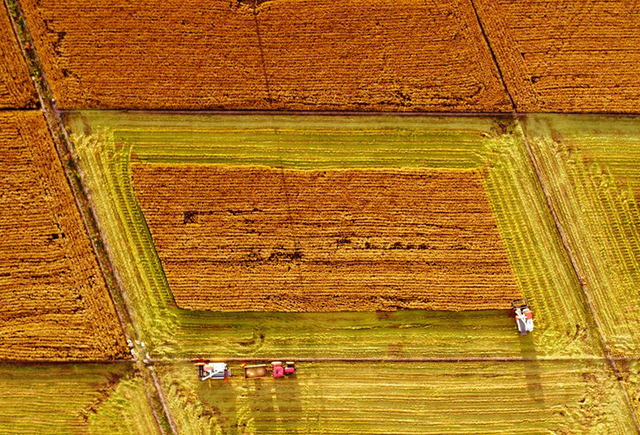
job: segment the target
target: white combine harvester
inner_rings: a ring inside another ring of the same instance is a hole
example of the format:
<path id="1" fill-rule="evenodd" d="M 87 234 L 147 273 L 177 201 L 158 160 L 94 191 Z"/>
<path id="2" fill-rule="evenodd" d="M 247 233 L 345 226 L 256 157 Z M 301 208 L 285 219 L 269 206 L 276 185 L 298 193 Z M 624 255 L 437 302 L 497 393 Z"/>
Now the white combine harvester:
<path id="1" fill-rule="evenodd" d="M 218 363 L 216 362 L 212 363 L 208 361 L 199 361 L 195 363 L 199 370 L 199 377 L 202 381 L 209 379 L 222 379 L 226 381 L 232 374 L 226 363 Z"/>
<path id="2" fill-rule="evenodd" d="M 529 332 L 532 332 L 534 328 L 533 321 L 533 314 L 529 308 L 527 299 L 512 300 L 512 306 L 514 310 L 515 314 L 515 320 L 519 331 L 521 335 L 525 335 Z"/>

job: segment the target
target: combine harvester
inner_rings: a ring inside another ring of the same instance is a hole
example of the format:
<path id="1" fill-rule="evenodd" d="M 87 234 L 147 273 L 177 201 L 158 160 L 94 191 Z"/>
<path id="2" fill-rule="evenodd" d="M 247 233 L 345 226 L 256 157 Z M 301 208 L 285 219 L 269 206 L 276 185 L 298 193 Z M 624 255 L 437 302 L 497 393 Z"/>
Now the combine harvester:
<path id="1" fill-rule="evenodd" d="M 199 377 L 202 381 L 209 379 L 221 379 L 226 382 L 228 378 L 232 376 L 232 372 L 228 367 L 226 363 L 212 363 L 208 361 L 199 361 L 194 364 L 198 368 L 199 372 Z"/>
<path id="2" fill-rule="evenodd" d="M 527 298 L 523 299 L 512 300 L 512 306 L 515 313 L 515 320 L 519 331 L 521 335 L 525 335 L 529 332 L 532 332 L 534 328 L 533 321 L 533 314 L 529 308 Z"/>

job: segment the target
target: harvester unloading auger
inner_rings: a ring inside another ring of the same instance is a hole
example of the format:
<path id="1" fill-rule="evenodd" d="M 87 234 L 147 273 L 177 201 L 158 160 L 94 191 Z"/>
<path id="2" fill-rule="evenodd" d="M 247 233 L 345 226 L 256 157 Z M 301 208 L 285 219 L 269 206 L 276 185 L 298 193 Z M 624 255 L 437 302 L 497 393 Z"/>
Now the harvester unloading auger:
<path id="1" fill-rule="evenodd" d="M 515 318 L 518 329 L 521 335 L 525 335 L 529 332 L 533 331 L 534 327 L 533 322 L 533 315 L 528 305 L 528 302 L 526 298 L 522 299 L 512 300 L 512 306 L 514 310 L 515 314 Z"/>

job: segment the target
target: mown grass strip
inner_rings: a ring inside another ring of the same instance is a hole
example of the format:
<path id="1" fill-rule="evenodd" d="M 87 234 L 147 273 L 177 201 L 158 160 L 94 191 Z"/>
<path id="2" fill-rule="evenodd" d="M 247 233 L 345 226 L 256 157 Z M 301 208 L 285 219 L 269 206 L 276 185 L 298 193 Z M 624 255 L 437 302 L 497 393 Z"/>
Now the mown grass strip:
<path id="1" fill-rule="evenodd" d="M 105 232 L 108 245 L 139 319 L 152 345 L 152 357 L 206 356 L 213 354 L 222 357 L 295 355 L 300 357 L 333 356 L 386 356 L 396 354 L 412 356 L 492 355 L 496 356 L 533 355 L 603 355 L 579 288 L 572 282 L 570 265 L 560 244 L 521 139 L 510 120 L 485 118 L 319 117 L 164 115 L 144 113 L 84 112 L 68 117 L 84 171 L 92 181 L 90 187 Z M 487 173 L 486 186 L 515 272 L 524 294 L 529 298 L 536 314 L 536 333 L 520 339 L 507 312 L 450 313 L 444 312 L 402 311 L 388 314 L 360 313 L 289 314 L 285 313 L 222 313 L 187 311 L 175 307 L 130 183 L 130 159 L 147 164 L 187 164 L 191 163 L 264 164 L 301 168 L 320 167 L 386 167 L 481 168 Z"/>
<path id="2" fill-rule="evenodd" d="M 163 365 L 158 368 L 182 433 L 235 433 L 378 434 L 464 434 L 469 433 L 498 434 L 516 432 L 525 421 L 528 433 L 564 432 L 633 434 L 634 427 L 620 391 L 605 362 L 546 362 L 524 363 L 513 362 L 488 364 L 480 362 L 434 363 L 306 363 L 297 365 L 297 373 L 295 378 L 244 380 L 240 365 L 231 365 L 235 375 L 226 382 L 217 380 L 201 381 L 194 376 L 195 368 L 190 364 Z"/>
<path id="3" fill-rule="evenodd" d="M 578 266 L 586 280 L 585 289 L 590 296 L 605 339 L 611 350 L 612 356 L 637 355 L 640 350 L 640 295 L 637 284 L 640 280 L 640 215 L 635 190 L 640 178 L 640 139 L 637 134 L 640 123 L 637 119 L 626 118 L 564 117 L 538 115 L 526 118 L 525 131 L 539 163 L 545 184 L 551 186 L 550 195 Z"/>
<path id="4" fill-rule="evenodd" d="M 0 365 L 0 388 L 3 393 L 0 397 L 0 431 L 4 434 L 74 434 L 78 433 L 117 434 L 137 433 L 152 434 L 160 433 L 145 394 L 143 381 L 134 370 L 132 364 L 121 363 L 117 364 L 48 365 Z"/>

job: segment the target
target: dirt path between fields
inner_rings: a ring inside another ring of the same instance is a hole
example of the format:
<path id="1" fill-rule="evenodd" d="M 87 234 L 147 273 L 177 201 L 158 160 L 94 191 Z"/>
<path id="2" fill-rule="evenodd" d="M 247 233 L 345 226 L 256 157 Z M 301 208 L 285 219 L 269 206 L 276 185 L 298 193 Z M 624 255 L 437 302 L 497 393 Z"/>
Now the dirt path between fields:
<path id="1" fill-rule="evenodd" d="M 468 362 L 527 362 L 531 361 L 548 362 L 593 361 L 608 361 L 610 358 L 594 356 L 550 357 L 404 357 L 406 358 L 398 357 L 391 358 L 379 357 L 359 357 L 353 358 L 331 357 L 293 358 L 287 358 L 279 356 L 276 358 L 259 358 L 255 357 L 239 358 L 240 357 L 207 358 L 208 361 L 218 361 L 240 363 L 255 363 L 260 362 L 264 363 L 272 361 L 293 361 L 299 363 L 343 362 L 363 363 L 372 362 L 424 363 L 445 363 Z M 151 363 L 169 363 L 192 362 L 202 361 L 198 358 L 171 358 L 153 359 L 148 360 Z M 640 361 L 640 357 L 612 357 L 611 359 L 617 361 Z"/>

